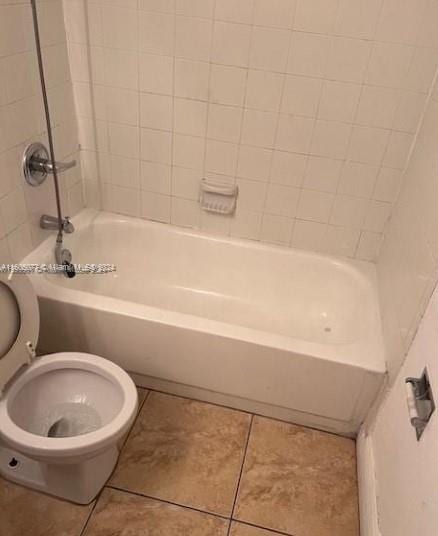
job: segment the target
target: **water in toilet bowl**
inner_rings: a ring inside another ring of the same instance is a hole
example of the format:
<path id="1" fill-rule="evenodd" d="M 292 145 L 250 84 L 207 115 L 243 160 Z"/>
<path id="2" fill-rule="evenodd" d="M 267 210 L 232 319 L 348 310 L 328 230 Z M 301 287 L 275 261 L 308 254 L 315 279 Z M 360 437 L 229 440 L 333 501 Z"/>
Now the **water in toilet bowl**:
<path id="1" fill-rule="evenodd" d="M 72 437 L 89 433 L 99 429 L 102 425 L 101 419 L 97 411 L 92 407 L 86 404 L 80 403 L 72 403 L 68 402 L 55 405 L 42 415 L 38 423 L 36 423 L 33 431 L 35 434 L 47 437 L 59 438 Z"/>

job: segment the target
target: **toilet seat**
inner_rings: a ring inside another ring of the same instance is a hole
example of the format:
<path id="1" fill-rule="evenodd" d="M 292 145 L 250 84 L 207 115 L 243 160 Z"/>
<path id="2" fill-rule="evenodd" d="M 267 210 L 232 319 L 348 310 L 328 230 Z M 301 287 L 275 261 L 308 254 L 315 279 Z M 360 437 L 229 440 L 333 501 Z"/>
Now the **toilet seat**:
<path id="1" fill-rule="evenodd" d="M 30 279 L 26 275 L 18 274 L 14 274 L 0 273 L 0 291 L 6 287 L 12 294 L 15 299 L 15 304 L 5 299 L 5 292 L 0 292 L 0 309 L 1 315 L 16 314 L 16 307 L 18 307 L 19 319 L 19 331 L 14 343 L 3 355 L 0 355 L 0 395 L 8 382 L 22 366 L 29 363 L 33 355 L 33 348 L 35 348 L 38 340 L 40 318 L 37 298 Z"/>

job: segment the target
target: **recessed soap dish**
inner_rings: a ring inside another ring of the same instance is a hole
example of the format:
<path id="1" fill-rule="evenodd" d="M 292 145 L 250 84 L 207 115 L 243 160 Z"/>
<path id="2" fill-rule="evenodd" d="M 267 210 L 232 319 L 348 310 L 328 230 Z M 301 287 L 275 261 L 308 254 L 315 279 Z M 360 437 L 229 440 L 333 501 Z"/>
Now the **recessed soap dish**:
<path id="1" fill-rule="evenodd" d="M 233 214 L 235 210 L 238 193 L 238 186 L 217 181 L 203 179 L 201 182 L 200 199 L 201 208 L 206 211 L 227 215 Z"/>

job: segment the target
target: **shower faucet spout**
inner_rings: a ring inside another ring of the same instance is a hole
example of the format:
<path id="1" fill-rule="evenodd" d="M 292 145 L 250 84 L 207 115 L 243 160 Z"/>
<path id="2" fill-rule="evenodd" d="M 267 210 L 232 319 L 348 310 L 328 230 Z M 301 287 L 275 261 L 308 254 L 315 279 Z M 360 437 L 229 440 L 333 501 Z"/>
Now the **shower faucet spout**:
<path id="1" fill-rule="evenodd" d="M 46 215 L 42 215 L 40 219 L 40 228 L 48 230 L 59 230 L 59 221 L 57 217 Z M 62 228 L 63 232 L 69 234 L 74 232 L 74 227 L 71 222 L 69 217 L 62 218 Z"/>

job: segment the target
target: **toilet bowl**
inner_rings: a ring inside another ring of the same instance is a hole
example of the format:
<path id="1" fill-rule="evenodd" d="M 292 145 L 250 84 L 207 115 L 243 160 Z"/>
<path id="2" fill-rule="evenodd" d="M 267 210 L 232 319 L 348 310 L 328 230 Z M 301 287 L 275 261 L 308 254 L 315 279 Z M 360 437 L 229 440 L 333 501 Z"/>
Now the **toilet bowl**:
<path id="1" fill-rule="evenodd" d="M 98 356 L 80 353 L 60 353 L 36 357 L 34 351 L 37 341 L 39 326 L 38 304 L 31 282 L 25 275 L 15 275 L 11 278 L 0 273 L 0 316 L 2 327 L 0 331 L 0 474 L 9 480 L 80 504 L 87 504 L 93 500 L 107 481 L 117 462 L 120 446 L 134 420 L 137 409 L 137 391 L 129 375 L 115 364 Z"/>

